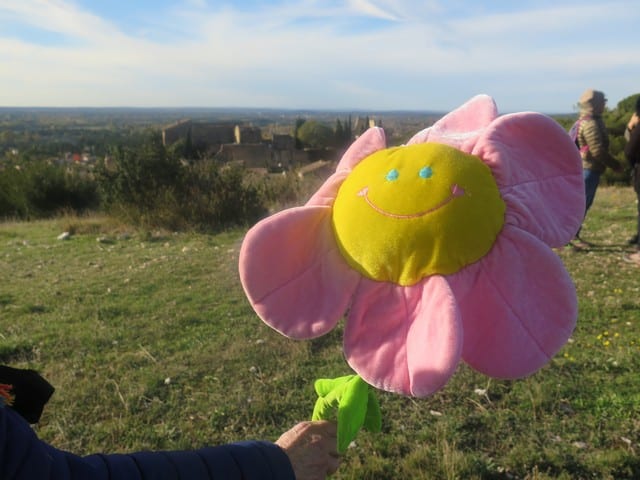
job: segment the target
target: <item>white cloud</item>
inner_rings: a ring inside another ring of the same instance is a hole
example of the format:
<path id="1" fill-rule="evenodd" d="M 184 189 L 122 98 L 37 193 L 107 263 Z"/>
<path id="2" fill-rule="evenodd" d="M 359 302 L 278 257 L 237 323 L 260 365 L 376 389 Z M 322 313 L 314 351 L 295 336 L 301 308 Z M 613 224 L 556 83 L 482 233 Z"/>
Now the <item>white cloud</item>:
<path id="1" fill-rule="evenodd" d="M 393 13 L 393 10 L 389 4 L 383 6 L 377 5 L 373 2 L 368 0 L 349 0 L 348 3 L 354 11 L 376 18 L 387 20 L 396 21 L 400 20 L 400 18 L 397 14 Z"/>
<path id="2" fill-rule="evenodd" d="M 80 8 L 73 3 L 62 0 L 16 0 L 0 3 L 0 22 L 6 25 L 12 22 L 22 23 L 42 30 L 59 33 L 73 38 L 82 39 L 91 43 L 101 39 L 104 40 L 110 37 L 120 36 L 119 32 L 109 24 L 98 17 Z"/>
<path id="3" fill-rule="evenodd" d="M 152 13 L 133 31 L 96 15 L 78 3 L 62 0 L 18 0 L 0 3 L 0 23 L 52 31 L 68 41 L 47 44 L 0 31 L 0 67 L 10 71 L 0 77 L 0 105 L 26 104 L 211 105 L 370 108 L 428 108 L 438 101 L 437 108 L 451 108 L 479 91 L 505 91 L 505 97 L 517 102 L 539 102 L 542 108 L 564 101 L 557 109 L 568 108 L 582 89 L 600 82 L 612 100 L 635 92 L 638 70 L 635 49 L 625 28 L 638 24 L 638 14 L 628 10 L 628 2 L 598 2 L 573 8 L 561 0 L 542 10 L 538 2 L 523 2 L 536 8 L 508 13 L 476 13 L 463 17 L 447 17 L 449 5 L 460 9 L 460 2 L 365 0 L 330 1 L 316 0 L 262 4 L 269 8 L 240 11 L 230 6 L 208 6 L 204 0 L 185 0 L 168 11 Z M 367 19 L 388 21 L 384 28 L 366 29 Z M 615 27 L 613 31 L 591 34 L 608 25 Z M 629 80 L 620 80 L 619 69 L 624 69 Z"/>
<path id="4" fill-rule="evenodd" d="M 199 9 L 203 9 L 207 8 L 208 4 L 207 5 L 207 0 L 183 0 L 187 6 L 190 6 Z"/>

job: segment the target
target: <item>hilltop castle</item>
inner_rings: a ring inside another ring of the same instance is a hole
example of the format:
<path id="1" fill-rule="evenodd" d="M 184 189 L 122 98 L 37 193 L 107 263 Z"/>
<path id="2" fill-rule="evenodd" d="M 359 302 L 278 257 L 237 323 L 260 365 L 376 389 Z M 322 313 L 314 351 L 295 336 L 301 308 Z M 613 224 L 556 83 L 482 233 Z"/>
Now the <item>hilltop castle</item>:
<path id="1" fill-rule="evenodd" d="M 167 147 L 181 141 L 188 143 L 195 150 L 223 163 L 236 162 L 253 169 L 265 169 L 269 171 L 282 171 L 289 170 L 295 166 L 305 166 L 313 162 L 332 160 L 339 153 L 330 148 L 320 149 L 297 149 L 294 136 L 287 134 L 272 134 L 270 138 L 265 138 L 260 128 L 249 125 L 240 125 L 233 123 L 196 122 L 189 119 L 185 119 L 162 128 L 162 142 Z M 357 117 L 352 133 L 357 136 L 370 127 L 379 125 L 379 121 L 366 117 Z"/>

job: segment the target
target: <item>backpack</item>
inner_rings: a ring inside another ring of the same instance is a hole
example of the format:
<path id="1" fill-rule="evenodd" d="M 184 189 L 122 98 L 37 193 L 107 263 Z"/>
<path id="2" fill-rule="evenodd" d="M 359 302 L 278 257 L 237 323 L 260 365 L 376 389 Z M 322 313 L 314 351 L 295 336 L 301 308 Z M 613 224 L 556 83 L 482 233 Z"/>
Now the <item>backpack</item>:
<path id="1" fill-rule="evenodd" d="M 580 148 L 578 137 L 580 126 L 582 121 L 590 119 L 590 117 L 580 117 L 571 127 L 568 133 L 570 137 L 580 152 L 581 154 L 586 153 L 589 149 L 588 144 Z"/>

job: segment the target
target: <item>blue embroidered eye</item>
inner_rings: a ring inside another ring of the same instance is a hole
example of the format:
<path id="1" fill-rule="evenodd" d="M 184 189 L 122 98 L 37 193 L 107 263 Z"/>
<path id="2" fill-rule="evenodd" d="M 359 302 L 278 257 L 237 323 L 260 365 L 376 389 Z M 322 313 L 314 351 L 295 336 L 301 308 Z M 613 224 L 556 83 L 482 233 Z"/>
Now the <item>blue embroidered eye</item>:
<path id="1" fill-rule="evenodd" d="M 393 181 L 397 179 L 399 177 L 399 173 L 397 169 L 391 169 L 387 174 L 385 178 L 389 181 Z"/>
<path id="2" fill-rule="evenodd" d="M 419 172 L 419 176 L 422 178 L 426 179 L 430 178 L 433 174 L 431 167 L 427 166 L 424 166 Z"/>

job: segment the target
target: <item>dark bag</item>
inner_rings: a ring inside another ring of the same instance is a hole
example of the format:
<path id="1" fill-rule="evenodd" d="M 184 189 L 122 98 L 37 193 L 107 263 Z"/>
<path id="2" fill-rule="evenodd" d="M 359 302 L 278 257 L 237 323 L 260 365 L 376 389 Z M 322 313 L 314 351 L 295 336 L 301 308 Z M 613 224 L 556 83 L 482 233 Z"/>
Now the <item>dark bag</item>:
<path id="1" fill-rule="evenodd" d="M 38 422 L 42 413 L 44 406 L 54 392 L 54 388 L 42 377 L 35 370 L 19 369 L 6 366 L 0 365 L 0 393 L 4 394 L 0 400 L 0 405 L 2 405 L 1 399 L 7 405 L 18 413 L 30 423 L 34 424 Z"/>

